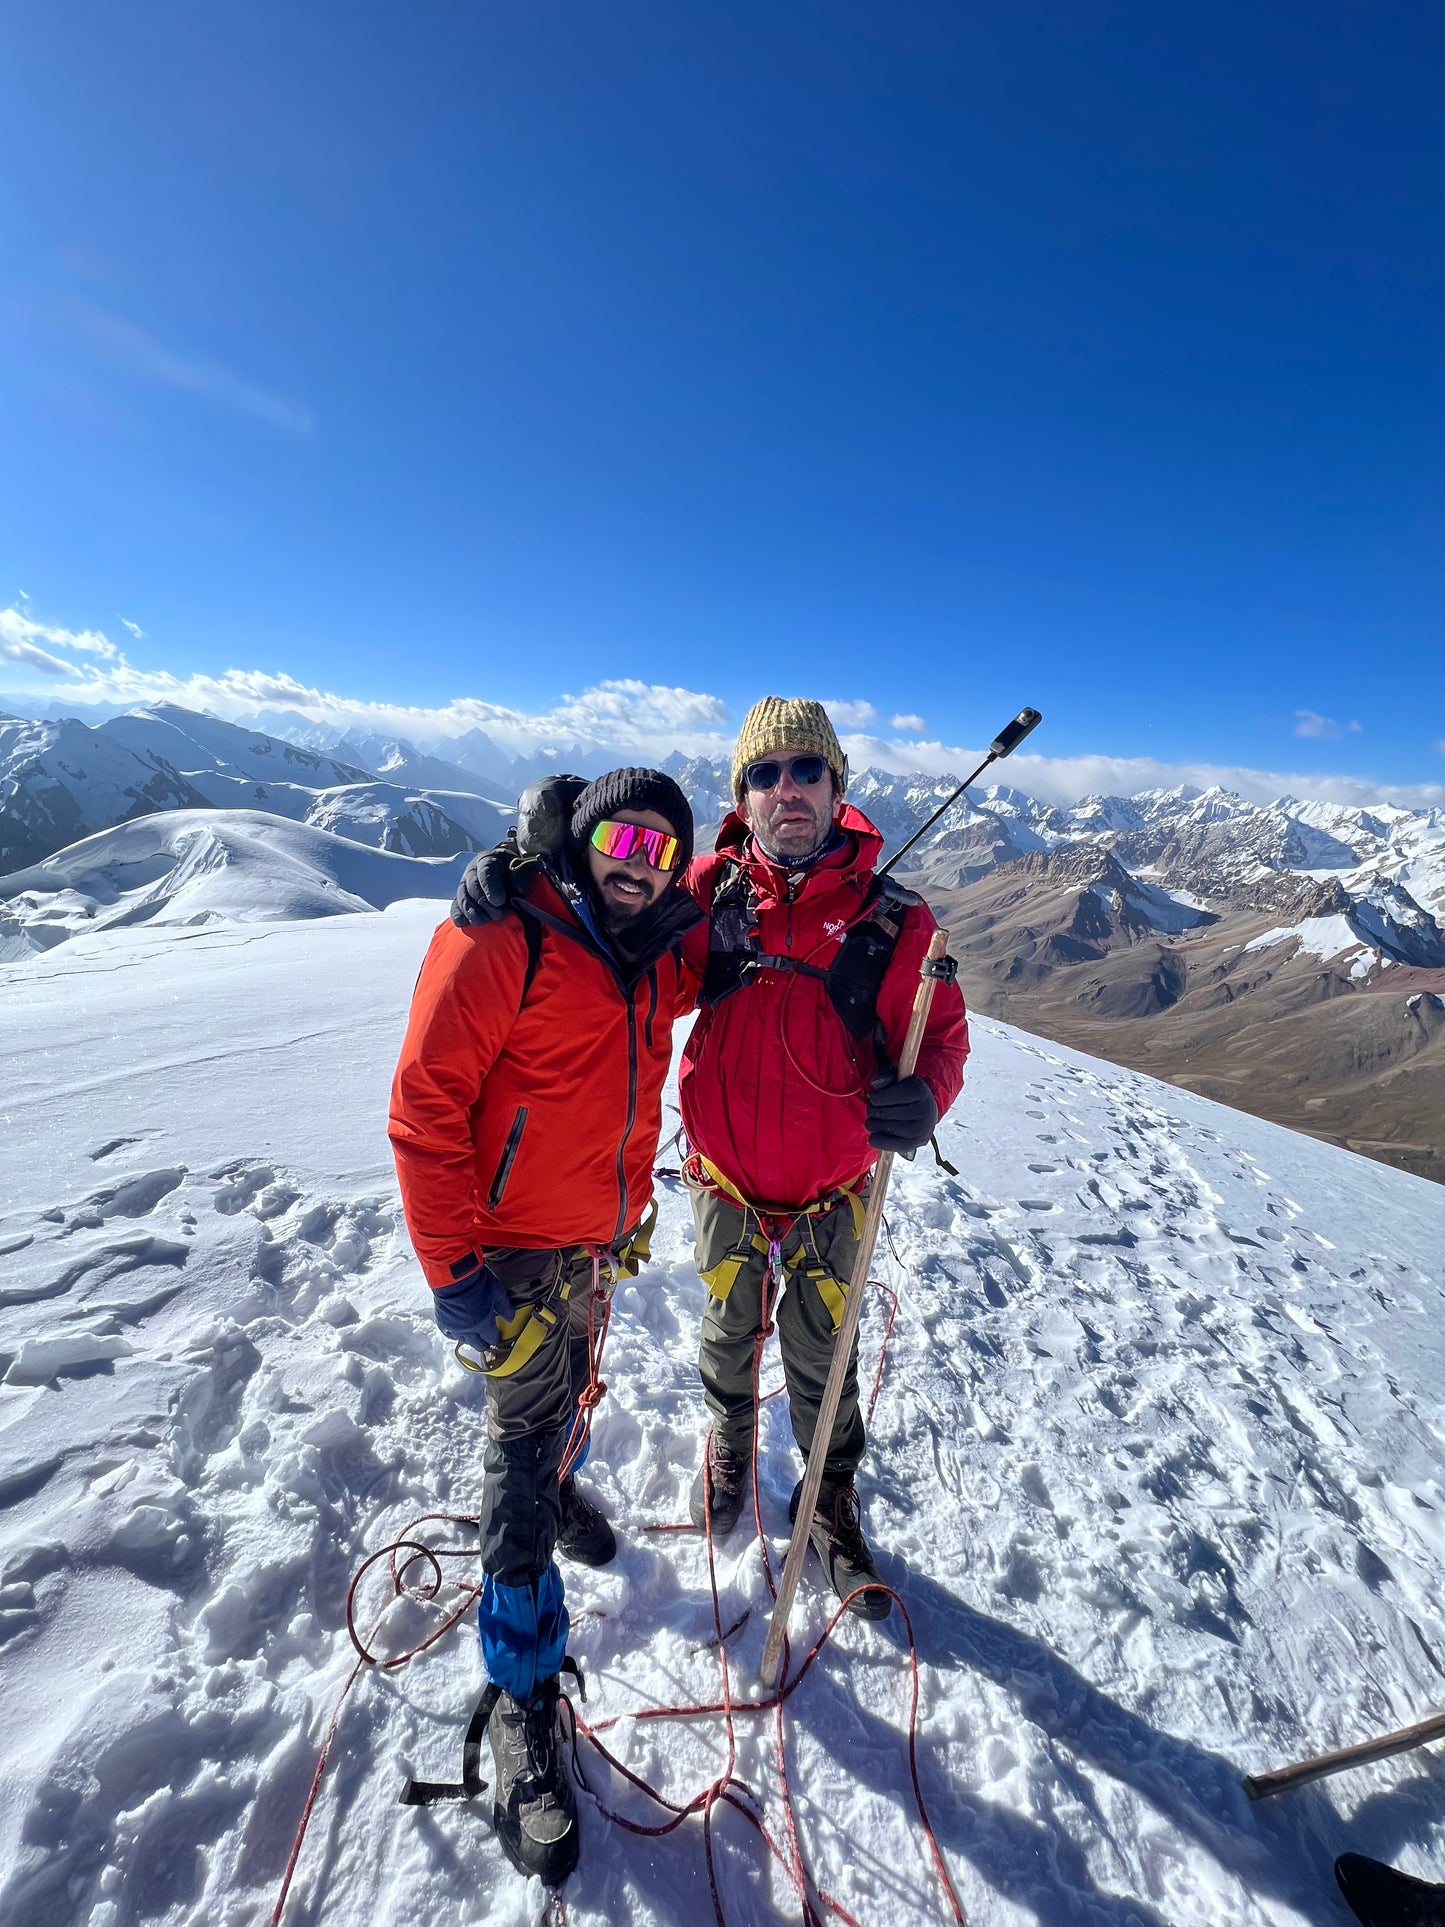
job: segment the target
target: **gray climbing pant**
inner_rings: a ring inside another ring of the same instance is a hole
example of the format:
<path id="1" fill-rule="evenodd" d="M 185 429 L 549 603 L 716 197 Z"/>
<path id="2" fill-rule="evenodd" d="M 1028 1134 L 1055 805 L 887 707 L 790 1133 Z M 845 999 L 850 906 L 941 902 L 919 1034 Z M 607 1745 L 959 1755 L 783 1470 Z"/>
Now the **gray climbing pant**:
<path id="1" fill-rule="evenodd" d="M 710 1293 L 702 1322 L 698 1365 L 718 1441 L 741 1453 L 752 1451 L 755 1423 L 753 1373 L 754 1344 L 762 1326 L 768 1243 L 753 1212 L 708 1188 L 690 1187 L 696 1232 L 696 1266 Z M 798 1218 L 780 1243 L 781 1290 L 774 1309 L 794 1439 L 805 1462 L 810 1451 L 834 1348 L 834 1337 L 858 1245 L 853 1204 L 846 1194 L 830 1210 Z M 830 1440 L 824 1476 L 837 1483 L 850 1481 L 864 1454 L 866 1437 L 857 1384 L 857 1337 Z"/>

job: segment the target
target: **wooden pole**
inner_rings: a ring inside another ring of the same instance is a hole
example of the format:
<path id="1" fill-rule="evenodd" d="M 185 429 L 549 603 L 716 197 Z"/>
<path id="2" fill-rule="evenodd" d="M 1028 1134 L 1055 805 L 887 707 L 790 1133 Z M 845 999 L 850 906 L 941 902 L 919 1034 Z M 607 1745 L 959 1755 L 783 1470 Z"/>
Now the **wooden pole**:
<path id="1" fill-rule="evenodd" d="M 791 1607 L 810 1540 L 809 1536 L 837 1412 L 859 1322 L 895 1155 L 885 1151 L 878 1159 L 844 1309 L 823 1394 L 788 1551 L 770 1621 L 761 1664 L 762 1680 L 771 1687 L 777 1684 Z M 937 929 L 931 940 L 898 1067 L 899 1078 L 913 1076 L 938 977 L 934 969 L 947 954 L 947 934 Z"/>
<path id="2" fill-rule="evenodd" d="M 1250 1800 L 1260 1800 L 1350 1768 L 1374 1762 L 1445 1737 L 1445 1712 L 1416 1724 L 1357 1745 L 1314 1757 L 1270 1773 L 1244 1777 L 1244 1788 Z"/>

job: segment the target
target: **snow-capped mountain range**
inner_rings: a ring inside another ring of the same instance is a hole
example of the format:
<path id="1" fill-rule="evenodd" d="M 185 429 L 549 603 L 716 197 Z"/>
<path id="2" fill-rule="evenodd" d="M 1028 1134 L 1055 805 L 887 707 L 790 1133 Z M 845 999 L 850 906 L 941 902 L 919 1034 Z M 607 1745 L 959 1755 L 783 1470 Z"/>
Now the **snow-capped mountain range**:
<path id="1" fill-rule="evenodd" d="M 906 857 L 905 879 L 928 894 L 951 928 L 974 1006 L 1435 1176 L 1445 1176 L 1445 917 L 1445 812 L 1339 806 L 1284 797 L 1260 806 L 1221 789 L 1153 790 L 1051 807 L 1016 787 L 994 784 L 954 804 Z M 480 731 L 442 745 L 329 729 L 283 713 L 236 725 L 164 704 L 88 725 L 0 718 L 0 957 L 25 957 L 85 930 L 141 921 L 190 924 L 308 917 L 451 893 L 462 859 L 505 833 L 519 788 L 552 769 L 592 773 L 633 755 L 567 741 L 512 759 Z M 955 787 L 952 778 L 857 771 L 848 793 L 897 850 Z M 702 846 L 732 803 L 727 761 L 677 755 L 667 764 L 692 799 Z"/>
<path id="2" fill-rule="evenodd" d="M 144 707 L 92 727 L 73 719 L 39 723 L 0 715 L 0 873 L 27 868 L 93 832 L 163 809 L 259 810 L 407 856 L 439 856 L 488 845 L 504 832 L 508 815 L 477 780 L 457 769 L 459 784 L 449 789 L 412 774 L 399 754 L 384 771 L 172 705 Z"/>
<path id="3" fill-rule="evenodd" d="M 552 768 L 607 763 L 593 747 L 565 743 L 524 759 L 508 758 L 480 730 L 456 741 L 447 759 L 401 739 L 342 732 L 281 714 L 268 719 L 300 740 L 159 704 L 90 726 L 70 718 L 38 723 L 0 716 L 0 874 L 30 867 L 86 835 L 161 809 L 258 809 L 406 856 L 440 856 L 485 846 L 502 834 L 519 788 Z M 1424 931 L 1445 909 L 1445 812 L 1380 806 L 1372 810 L 1286 798 L 1255 805 L 1221 789 L 1146 791 L 1130 797 L 1087 796 L 1066 810 L 1042 803 L 1017 788 L 995 784 L 954 805 L 908 859 L 932 885 L 958 887 L 1003 862 L 1073 844 L 1098 844 L 1130 872 L 1188 906 L 1299 910 L 1302 881 L 1327 886 L 1313 913 L 1362 917 L 1361 941 L 1370 927 L 1388 949 L 1391 929 Z M 953 778 L 867 770 L 855 775 L 848 794 L 897 847 L 954 788 Z M 694 804 L 700 829 L 715 825 L 732 802 L 726 761 L 677 756 L 667 762 Z"/>

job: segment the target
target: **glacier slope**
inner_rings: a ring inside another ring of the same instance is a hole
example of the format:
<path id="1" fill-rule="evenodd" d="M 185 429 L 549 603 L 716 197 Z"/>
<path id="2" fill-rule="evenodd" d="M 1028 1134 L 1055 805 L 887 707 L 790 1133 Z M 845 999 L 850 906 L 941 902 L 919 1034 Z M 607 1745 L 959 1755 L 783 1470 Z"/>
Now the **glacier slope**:
<path id="1" fill-rule="evenodd" d="M 924 1162 L 899 1169 L 890 1217 L 903 1296 L 862 1483 L 883 1570 L 910 1602 L 922 1661 L 920 1766 L 940 1840 L 974 1927 L 1344 1922 L 1329 1860 L 1347 1846 L 1445 1873 L 1445 1764 L 1423 1752 L 1250 1808 L 1236 1775 L 1420 1717 L 1445 1701 L 1445 1503 L 1439 1387 L 1445 1380 L 1445 1195 L 1433 1186 L 981 1019 L 966 1093 L 942 1134 L 957 1180 Z M 83 933 L 47 956 L 0 969 L 0 1665 L 7 1715 L 0 1747 L 0 1917 L 48 1927 L 267 1921 L 326 1718 L 353 1660 L 341 1613 L 350 1570 L 416 1512 L 475 1501 L 484 1431 L 479 1389 L 442 1350 L 401 1226 L 383 1127 L 387 1082 L 434 902 L 321 922 Z M 692 1356 L 701 1304 L 682 1193 L 664 1180 L 654 1262 L 617 1297 L 590 1478 L 625 1540 L 614 1568 L 567 1575 L 594 1718 L 716 1692 L 704 1552 L 691 1537 L 648 1538 L 643 1524 L 680 1518 L 704 1427 Z M 287 1920 L 298 1926 L 537 1921 L 542 1898 L 508 1873 L 479 1812 L 396 1806 L 403 1768 L 450 1779 L 479 1668 L 474 1640 L 462 1631 L 397 1675 L 364 1677 L 348 1705 Z M 913 1819 L 901 1723 L 907 1683 L 897 1619 L 878 1629 L 849 1622 L 792 1704 L 788 1733 L 805 1847 L 816 1874 L 868 1926 L 945 1918 Z M 651 1843 L 611 1830 L 583 1797 L 584 1871 L 566 1895 L 576 1927 L 709 1917 L 697 1828 Z M 719 1731 L 650 1725 L 614 1735 L 628 1762 L 682 1798 L 717 1771 Z M 733 1921 L 795 1918 L 746 1828 L 721 1818 L 721 1886 Z M 766 1601 L 756 1548 L 741 1530 L 720 1554 L 725 1623 L 753 1608 L 733 1646 L 740 1689 L 753 1690 Z M 763 1414 L 764 1514 L 779 1554 L 796 1466 L 779 1401 Z M 775 1786 L 766 1724 L 742 1729 L 739 1775 L 762 1792 Z M 813 1567 L 796 1614 L 801 1635 L 827 1616 Z M 864 1318 L 865 1375 L 881 1335 L 879 1303 Z M 402 1606 L 385 1632 L 400 1643 L 418 1624 Z"/>
<path id="2" fill-rule="evenodd" d="M 426 897 L 450 899 L 471 852 L 411 857 L 263 811 L 207 809 L 157 812 L 101 830 L 24 871 L 0 877 L 0 960 L 22 960 L 83 934 L 143 924 L 161 927 L 309 920 L 384 908 L 392 902 Z"/>

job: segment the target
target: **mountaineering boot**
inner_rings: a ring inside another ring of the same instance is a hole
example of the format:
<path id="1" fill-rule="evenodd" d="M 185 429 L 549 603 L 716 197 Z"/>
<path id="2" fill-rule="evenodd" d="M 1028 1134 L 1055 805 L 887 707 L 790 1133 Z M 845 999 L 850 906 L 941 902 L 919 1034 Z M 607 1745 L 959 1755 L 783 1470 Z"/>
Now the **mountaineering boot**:
<path id="1" fill-rule="evenodd" d="M 1345 1853 L 1335 1863 L 1336 1879 L 1346 1901 L 1366 1927 L 1445 1927 L 1445 1886 L 1418 1880 L 1380 1862 L 1358 1854 Z"/>
<path id="2" fill-rule="evenodd" d="M 862 1531 L 859 1501 L 852 1479 L 840 1483 L 823 1479 L 809 1535 L 831 1585 L 841 1599 L 863 1586 L 849 1602 L 848 1611 L 868 1620 L 880 1620 L 888 1616 L 892 1603 Z M 802 1489 L 801 1479 L 795 1488 L 789 1506 L 790 1523 L 796 1520 Z"/>
<path id="3" fill-rule="evenodd" d="M 559 1493 L 563 1522 L 555 1545 L 558 1552 L 589 1567 L 603 1567 L 615 1557 L 617 1544 L 613 1529 L 605 1516 L 578 1488 L 575 1478 L 570 1475 L 560 1482 Z"/>
<path id="4" fill-rule="evenodd" d="M 520 1702 L 500 1688 L 486 1726 L 495 1769 L 494 1829 L 510 1863 L 525 1876 L 537 1875 L 547 1887 L 559 1886 L 577 1866 L 580 1844 L 574 1791 L 567 1775 L 559 1741 L 558 1721 L 559 1683 L 556 1675 L 537 1686 L 528 1700 Z"/>
<path id="5" fill-rule="evenodd" d="M 744 1506 L 752 1461 L 750 1453 L 736 1451 L 721 1442 L 710 1431 L 701 1465 L 691 1488 L 689 1506 L 691 1523 L 702 1530 L 709 1516 L 713 1535 L 725 1535 L 733 1529 Z M 704 1509 L 704 1480 L 707 1484 L 707 1514 Z"/>

